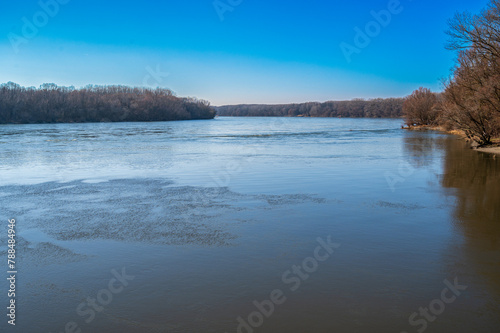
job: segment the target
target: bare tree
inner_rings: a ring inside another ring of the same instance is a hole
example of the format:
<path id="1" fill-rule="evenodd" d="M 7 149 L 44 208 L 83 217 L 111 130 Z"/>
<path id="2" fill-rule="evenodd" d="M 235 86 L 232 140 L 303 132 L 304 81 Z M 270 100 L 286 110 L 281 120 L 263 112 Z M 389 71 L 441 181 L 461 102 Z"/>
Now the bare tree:
<path id="1" fill-rule="evenodd" d="M 431 125 L 435 124 L 438 117 L 438 114 L 436 106 L 438 99 L 437 95 L 431 92 L 431 90 L 426 88 L 420 87 L 419 89 L 414 91 L 411 95 L 406 98 L 403 104 L 403 113 L 406 125 L 410 127 L 422 125 Z"/>
<path id="2" fill-rule="evenodd" d="M 450 38 L 447 48 L 458 51 L 458 59 L 452 77 L 446 82 L 445 99 L 443 106 L 445 117 L 459 129 L 463 130 L 467 136 L 482 145 L 491 143 L 492 137 L 500 135 L 500 13 L 500 1 L 492 0 L 486 9 L 478 15 L 473 15 L 469 13 L 457 14 L 449 23 L 449 28 L 447 32 Z"/>

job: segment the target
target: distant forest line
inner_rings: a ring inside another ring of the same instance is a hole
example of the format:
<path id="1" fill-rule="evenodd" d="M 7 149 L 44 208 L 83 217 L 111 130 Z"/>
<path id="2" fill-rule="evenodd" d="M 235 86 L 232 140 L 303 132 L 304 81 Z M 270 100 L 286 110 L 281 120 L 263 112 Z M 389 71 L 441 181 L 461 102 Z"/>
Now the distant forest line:
<path id="1" fill-rule="evenodd" d="M 11 82 L 0 85 L 0 124 L 54 123 L 105 122 L 130 122 L 211 119 L 215 117 L 215 110 L 211 107 L 209 102 L 192 98 L 184 98 L 176 97 L 171 90 L 165 89 L 132 88 L 125 86 L 102 86 L 90 85 L 80 89 L 72 87 L 61 87 L 52 83 L 44 84 L 38 88 L 32 87 L 26 88 L 15 83 Z"/>
<path id="2" fill-rule="evenodd" d="M 216 107 L 217 114 L 221 116 L 252 117 L 340 117 L 363 118 L 399 118 L 403 117 L 403 108 L 404 98 L 388 98 L 386 99 L 374 99 L 368 100 L 360 99 L 356 99 L 348 101 L 330 101 L 322 103 L 314 102 L 295 104 L 267 105 L 253 104 L 233 105 Z"/>

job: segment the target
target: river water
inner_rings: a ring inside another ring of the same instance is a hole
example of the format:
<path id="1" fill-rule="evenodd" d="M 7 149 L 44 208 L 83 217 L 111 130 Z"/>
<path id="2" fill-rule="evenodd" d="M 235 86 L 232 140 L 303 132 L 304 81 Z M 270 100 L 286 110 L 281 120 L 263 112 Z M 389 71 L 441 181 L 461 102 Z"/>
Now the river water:
<path id="1" fill-rule="evenodd" d="M 7 220 L 15 218 L 17 234 L 16 327 L 8 325 L 5 306 L 0 332 L 211 332 L 500 332 L 500 159 L 468 149 L 462 139 L 435 132 L 409 132 L 400 129 L 402 120 L 314 118 L 220 118 L 214 120 L 154 123 L 133 123 L 14 125 L 0 126 L 0 219 L 5 222 L 0 237 L 4 276 L 7 271 Z M 8 306 L 8 282 L 2 277 L 0 284 L 1 303 Z"/>

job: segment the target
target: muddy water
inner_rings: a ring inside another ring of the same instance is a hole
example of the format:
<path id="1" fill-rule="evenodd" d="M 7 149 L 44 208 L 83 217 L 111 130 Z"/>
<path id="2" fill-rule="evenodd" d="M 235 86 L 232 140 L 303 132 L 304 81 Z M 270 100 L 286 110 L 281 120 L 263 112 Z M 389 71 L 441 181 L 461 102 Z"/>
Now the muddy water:
<path id="1" fill-rule="evenodd" d="M 17 219 L 18 258 L 16 328 L 9 327 L 5 313 L 0 323 L 1 332 L 373 332 L 498 332 L 500 318 L 500 161 L 488 155 L 471 151 L 457 138 L 433 132 L 410 133 L 400 130 L 400 120 L 334 119 L 221 118 L 211 121 L 163 123 L 23 125 L 0 126 L 0 218 L 5 221 L 0 256 L 7 259 L 7 219 Z M 1 303 L 7 305 L 7 281 L 2 277 L 0 284 Z"/>

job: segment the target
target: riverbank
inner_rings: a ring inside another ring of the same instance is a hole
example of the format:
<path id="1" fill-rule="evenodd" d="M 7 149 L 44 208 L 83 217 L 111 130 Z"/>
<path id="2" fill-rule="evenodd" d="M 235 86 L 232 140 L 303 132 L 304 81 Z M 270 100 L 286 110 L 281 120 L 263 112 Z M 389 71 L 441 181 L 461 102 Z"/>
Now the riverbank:
<path id="1" fill-rule="evenodd" d="M 496 146 L 494 145 L 486 147 L 478 148 L 476 148 L 474 149 L 481 152 L 493 154 L 500 155 L 500 145 L 497 144 Z"/>
<path id="2" fill-rule="evenodd" d="M 478 147 L 477 143 L 473 142 L 467 137 L 463 131 L 457 130 L 448 130 L 441 126 L 433 126 L 419 125 L 421 126 L 406 127 L 402 127 L 403 129 L 415 131 L 423 131 L 427 130 L 438 131 L 453 135 L 458 136 L 462 138 L 468 142 L 471 142 L 471 149 L 481 152 L 493 154 L 500 155 L 500 138 L 494 138 L 492 144 L 486 146 Z"/>

